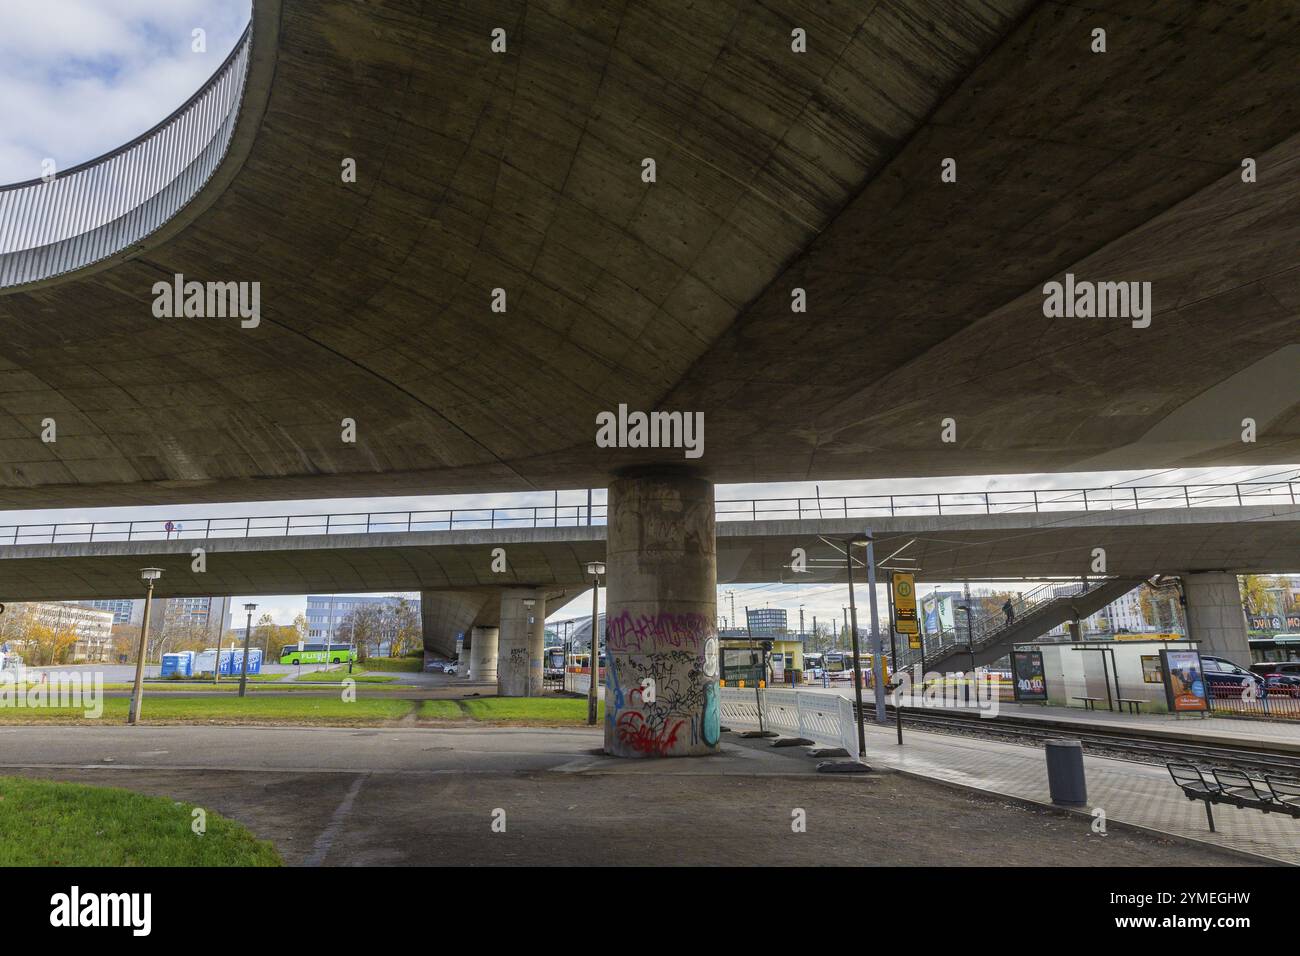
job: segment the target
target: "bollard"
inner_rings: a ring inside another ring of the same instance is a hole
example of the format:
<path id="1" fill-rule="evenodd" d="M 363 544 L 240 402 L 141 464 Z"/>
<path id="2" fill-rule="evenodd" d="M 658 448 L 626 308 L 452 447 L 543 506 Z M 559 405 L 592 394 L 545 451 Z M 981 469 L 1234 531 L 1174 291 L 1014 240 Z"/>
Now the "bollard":
<path id="1" fill-rule="evenodd" d="M 1057 738 L 1046 741 L 1045 748 L 1050 795 L 1053 803 L 1073 805 L 1087 804 L 1087 795 L 1082 744 L 1077 740 Z"/>

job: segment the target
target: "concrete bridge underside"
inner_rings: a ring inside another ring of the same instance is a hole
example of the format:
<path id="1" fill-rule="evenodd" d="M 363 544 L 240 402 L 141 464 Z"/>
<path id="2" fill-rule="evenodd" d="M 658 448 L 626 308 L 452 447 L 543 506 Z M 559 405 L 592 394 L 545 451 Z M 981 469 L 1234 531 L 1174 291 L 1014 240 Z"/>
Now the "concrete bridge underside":
<path id="1" fill-rule="evenodd" d="M 737 481 L 1279 462 L 1300 459 L 1297 311 L 1300 306 L 1300 103 L 1293 88 L 1300 15 L 1294 3 L 1157 0 L 896 0 L 886 3 L 643 1 L 617 9 L 525 2 L 363 4 L 342 0 L 257 0 L 249 88 L 228 162 L 192 206 L 148 241 L 83 272 L 0 294 L 0 507 L 52 507 L 600 486 L 623 467 L 681 459 L 681 453 L 596 448 L 594 415 L 618 407 L 706 412 L 704 478 Z M 1041 285 L 1070 271 L 1087 278 L 1152 281 L 1155 317 L 1146 330 L 1118 321 L 1043 318 Z M 262 324 L 152 317 L 152 283 L 174 276 L 262 282 Z M 807 29 L 808 52 L 790 52 L 790 30 Z M 941 419 L 957 418 L 957 442 L 940 442 Z M 642 158 L 657 159 L 657 183 L 640 181 Z M 489 51 L 493 27 L 507 30 L 507 52 Z M 341 419 L 357 421 L 356 444 L 340 441 Z M 357 183 L 339 181 L 344 158 L 357 160 Z M 956 158 L 958 182 L 941 182 L 940 163 Z M 1239 440 L 1244 417 L 1257 421 L 1259 441 Z M 1241 182 L 1244 157 L 1258 162 L 1258 182 Z M 793 288 L 806 289 L 808 312 L 791 312 Z M 1096 27 L 1108 31 L 1107 53 L 1089 50 Z M 58 442 L 40 440 L 45 417 L 58 421 Z M 507 313 L 488 309 L 495 288 L 507 292 Z"/>

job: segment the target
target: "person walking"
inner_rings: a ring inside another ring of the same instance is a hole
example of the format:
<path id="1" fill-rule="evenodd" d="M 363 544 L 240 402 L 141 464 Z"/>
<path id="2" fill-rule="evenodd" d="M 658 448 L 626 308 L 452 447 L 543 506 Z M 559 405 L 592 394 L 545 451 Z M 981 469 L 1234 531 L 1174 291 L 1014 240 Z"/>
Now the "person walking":
<path id="1" fill-rule="evenodd" d="M 167 538 L 169 541 L 175 528 L 173 521 L 169 519 L 166 522 L 164 526 Z"/>
<path id="2" fill-rule="evenodd" d="M 1009 597 L 1002 607 L 1003 610 L 1006 617 L 1006 625 L 1011 625 L 1014 620 L 1014 607 L 1010 598 Z"/>

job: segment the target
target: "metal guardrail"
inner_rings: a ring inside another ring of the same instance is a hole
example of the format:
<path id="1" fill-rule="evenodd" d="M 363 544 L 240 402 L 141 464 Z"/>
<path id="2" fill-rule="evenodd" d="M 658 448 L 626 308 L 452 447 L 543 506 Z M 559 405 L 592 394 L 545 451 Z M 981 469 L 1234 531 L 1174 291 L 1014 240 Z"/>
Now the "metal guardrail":
<path id="1" fill-rule="evenodd" d="M 607 523 L 606 505 L 555 505 L 496 508 L 437 509 L 419 511 L 251 516 L 179 519 L 179 529 L 168 532 L 161 520 L 44 523 L 0 526 L 0 546 L 35 543 L 270 537 L 343 533 L 365 533 L 599 526 Z M 1245 483 L 1218 485 L 1147 486 L 1139 489 L 1123 489 L 1123 498 L 1107 498 L 1104 493 L 1118 489 L 1092 489 L 815 498 L 736 499 L 715 502 L 718 521 L 833 519 L 931 514 L 946 515 L 1045 512 L 1153 509 L 1159 501 L 1167 508 L 1191 508 L 1214 505 L 1296 504 L 1300 482 Z M 1128 491 L 1144 493 L 1133 499 Z"/>
<path id="2" fill-rule="evenodd" d="M 112 152 L 45 179 L 0 186 L 0 288 L 20 285 L 60 275 L 95 263 L 137 243 L 161 227 L 195 197 L 212 176 L 229 149 L 243 95 L 249 65 L 253 34 L 251 22 L 230 54 L 200 90 L 154 128 Z"/>

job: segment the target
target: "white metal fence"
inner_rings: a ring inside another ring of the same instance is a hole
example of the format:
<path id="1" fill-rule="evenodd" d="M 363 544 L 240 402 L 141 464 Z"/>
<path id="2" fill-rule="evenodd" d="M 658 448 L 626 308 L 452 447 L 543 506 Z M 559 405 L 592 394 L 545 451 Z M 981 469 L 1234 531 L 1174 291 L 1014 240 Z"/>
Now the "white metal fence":
<path id="1" fill-rule="evenodd" d="M 782 689 L 758 689 L 724 687 L 719 689 L 722 716 L 724 724 L 759 729 L 761 706 L 763 728 L 810 739 L 822 745 L 842 747 L 852 755 L 857 754 L 857 737 L 852 703 L 841 695 L 822 694 Z"/>

